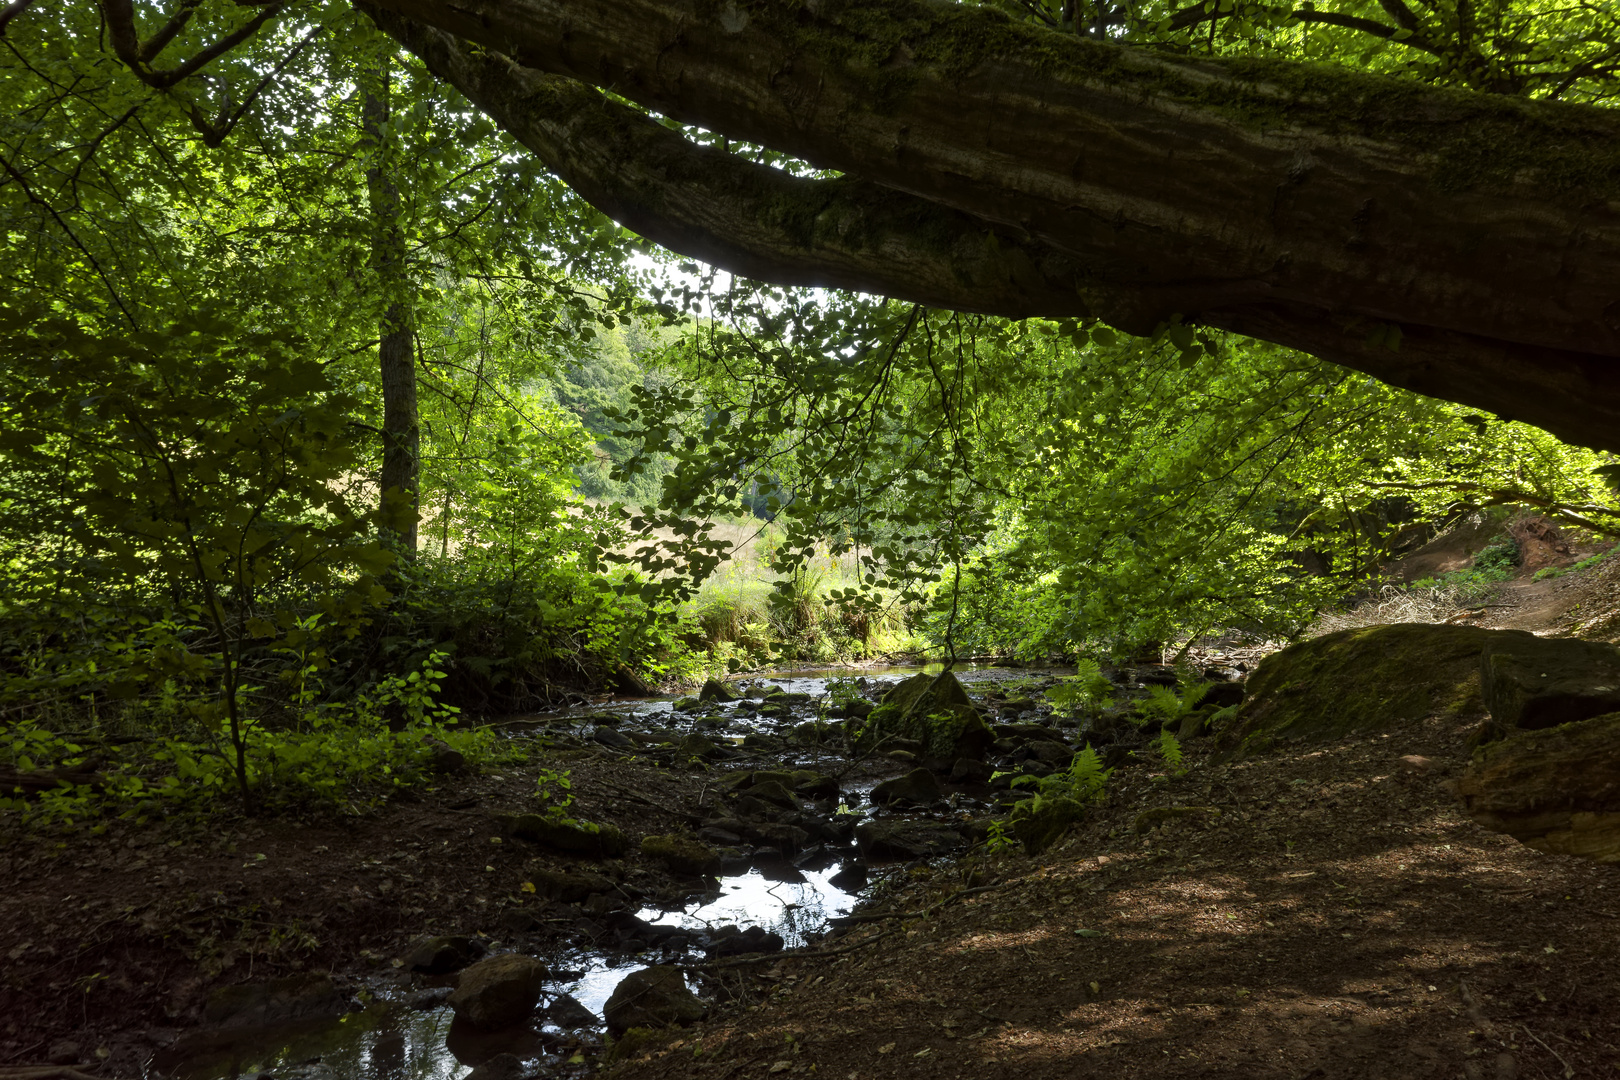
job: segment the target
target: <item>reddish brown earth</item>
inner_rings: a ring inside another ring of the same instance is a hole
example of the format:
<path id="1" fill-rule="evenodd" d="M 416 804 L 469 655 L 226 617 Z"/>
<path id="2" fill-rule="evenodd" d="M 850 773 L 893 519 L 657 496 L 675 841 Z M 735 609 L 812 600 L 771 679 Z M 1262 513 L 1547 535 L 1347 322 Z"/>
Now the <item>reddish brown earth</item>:
<path id="1" fill-rule="evenodd" d="M 770 985 L 758 1008 L 724 1015 L 621 1067 L 615 1077 L 721 1077 L 781 1074 L 848 1078 L 1267 1077 L 1550 1077 L 1611 1075 L 1620 1057 L 1620 870 L 1536 853 L 1463 818 L 1446 786 L 1458 771 L 1465 731 L 1432 722 L 1395 733 L 1220 767 L 1197 765 L 1183 778 L 1123 775 L 1097 818 L 1045 857 L 977 858 L 950 872 L 921 872 L 885 909 L 913 913 L 959 895 L 930 915 L 876 922 L 826 946 L 852 951 L 777 963 L 762 973 Z M 1143 835 L 1132 828 L 1141 810 L 1179 805 L 1209 807 Z"/>

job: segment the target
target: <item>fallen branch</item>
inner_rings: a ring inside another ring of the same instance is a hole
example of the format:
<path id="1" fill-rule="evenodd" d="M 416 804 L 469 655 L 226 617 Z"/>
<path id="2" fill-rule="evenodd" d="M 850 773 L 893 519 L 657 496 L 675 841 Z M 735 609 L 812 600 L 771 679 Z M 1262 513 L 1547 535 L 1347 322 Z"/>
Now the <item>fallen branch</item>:
<path id="1" fill-rule="evenodd" d="M 0 1066 L 0 1080 L 102 1080 L 71 1066 L 49 1065 L 28 1066 Z"/>

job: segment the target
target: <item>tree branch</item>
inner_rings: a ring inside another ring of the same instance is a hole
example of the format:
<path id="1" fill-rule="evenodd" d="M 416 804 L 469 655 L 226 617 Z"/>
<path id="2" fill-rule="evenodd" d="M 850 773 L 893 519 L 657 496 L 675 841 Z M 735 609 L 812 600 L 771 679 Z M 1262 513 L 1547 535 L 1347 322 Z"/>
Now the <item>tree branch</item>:
<path id="1" fill-rule="evenodd" d="M 1073 284 L 1074 265 L 1067 259 L 989 223 L 855 179 L 808 179 L 746 160 L 715 147 L 705 147 L 575 81 L 522 68 L 492 50 L 472 50 L 445 33 L 375 10 L 378 25 L 453 85 L 599 209 L 670 250 L 725 266 L 743 276 L 767 277 L 780 283 L 886 292 L 934 306 L 964 310 L 1033 313 L 1058 309 L 1074 315 L 1090 314 Z"/>

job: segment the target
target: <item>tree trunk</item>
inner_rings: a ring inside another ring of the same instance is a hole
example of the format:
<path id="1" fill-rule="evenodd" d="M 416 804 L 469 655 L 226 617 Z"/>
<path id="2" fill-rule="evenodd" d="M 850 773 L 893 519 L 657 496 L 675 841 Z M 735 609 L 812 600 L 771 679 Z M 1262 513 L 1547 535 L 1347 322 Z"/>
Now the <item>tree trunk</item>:
<path id="1" fill-rule="evenodd" d="M 380 475 L 381 508 L 386 536 L 406 560 L 414 559 L 417 547 L 419 478 L 419 420 L 413 350 L 415 329 L 409 299 L 401 198 L 394 170 L 396 144 L 387 127 L 391 111 L 388 60 L 382 59 L 362 72 L 362 147 L 369 156 L 366 175 L 369 204 L 373 222 L 372 268 L 379 291 L 389 300 L 379 323 L 379 363 L 383 400 L 383 457 Z"/>
<path id="2" fill-rule="evenodd" d="M 1013 22 L 993 9 L 932 0 L 591 0 L 381 0 L 374 17 L 588 197 L 661 243 L 755 277 L 788 284 L 830 284 L 996 314 L 1094 316 L 1131 332 L 1148 332 L 1175 316 L 1303 349 L 1394 383 L 1524 420 L 1586 444 L 1620 449 L 1620 118 L 1608 110 L 1502 98 L 1281 60 L 1180 58 Z M 660 140 L 588 86 L 600 86 L 663 115 L 790 154 L 843 177 L 803 182 L 668 133 Z M 735 204 L 703 210 L 704 199 L 723 194 Z"/>

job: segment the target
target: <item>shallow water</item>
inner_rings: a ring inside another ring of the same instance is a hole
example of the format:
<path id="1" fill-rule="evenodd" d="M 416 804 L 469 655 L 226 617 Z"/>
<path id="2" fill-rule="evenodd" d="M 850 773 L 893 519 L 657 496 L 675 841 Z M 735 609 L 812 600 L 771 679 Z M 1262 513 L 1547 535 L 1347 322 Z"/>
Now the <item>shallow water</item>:
<path id="1" fill-rule="evenodd" d="M 548 1023 L 489 1036 L 454 1024 L 451 1009 L 441 1005 L 419 1010 L 406 1003 L 409 986 L 382 978 L 370 990 L 374 1003 L 341 1019 L 248 1032 L 199 1033 L 153 1061 L 148 1073 L 188 1080 L 210 1080 L 270 1073 L 278 1080 L 460 1080 L 472 1067 L 502 1052 L 538 1064 L 546 1076 L 582 1075 L 588 1067 L 577 1051 L 600 1046 L 602 1027 L 566 1032 Z M 805 945 L 835 917 L 855 908 L 861 895 L 832 884 L 840 862 L 816 869 L 781 866 L 722 877 L 717 888 L 677 909 L 643 908 L 638 917 L 651 923 L 693 930 L 758 927 L 780 934 L 787 949 Z M 672 711 L 673 696 L 659 699 L 611 699 L 535 719 L 535 724 L 578 726 L 583 735 L 591 726 L 589 714 L 610 711 L 639 726 L 701 731 L 718 740 L 758 731 L 774 731 L 814 716 L 816 705 L 800 706 L 800 714 L 776 721 L 750 715 L 736 703 L 714 706 L 710 712 L 727 718 L 725 728 L 701 725 L 698 717 Z M 586 950 L 573 950 L 541 958 L 568 975 L 547 986 L 542 1006 L 564 993 L 572 996 L 598 1017 L 618 982 L 659 955 L 632 956 Z M 821 697 L 830 678 L 860 678 L 869 694 L 880 693 L 884 685 L 926 670 L 914 666 L 872 669 L 812 668 L 781 671 L 741 681 L 744 691 L 769 685 Z M 1016 669 L 965 663 L 954 670 L 966 685 L 1064 674 L 1058 669 Z M 806 749 L 779 756 L 786 765 L 823 756 L 820 751 Z M 844 785 L 854 802 L 870 782 Z"/>

